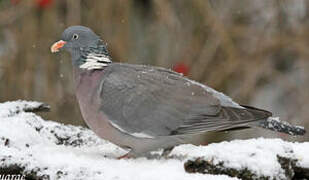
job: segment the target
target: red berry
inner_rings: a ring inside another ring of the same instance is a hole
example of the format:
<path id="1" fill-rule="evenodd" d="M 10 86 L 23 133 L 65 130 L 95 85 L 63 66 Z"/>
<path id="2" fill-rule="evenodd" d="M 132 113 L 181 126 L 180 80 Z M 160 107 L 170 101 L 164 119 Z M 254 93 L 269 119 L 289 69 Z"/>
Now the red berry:
<path id="1" fill-rule="evenodd" d="M 174 65 L 172 69 L 176 72 L 181 73 L 185 76 L 187 76 L 189 72 L 189 68 L 188 65 L 184 64 L 186 63 L 180 62 L 178 63 L 175 65 Z"/>
<path id="2" fill-rule="evenodd" d="M 54 0 L 36 0 L 37 5 L 41 8 L 44 9 L 49 7 L 53 1 Z"/>

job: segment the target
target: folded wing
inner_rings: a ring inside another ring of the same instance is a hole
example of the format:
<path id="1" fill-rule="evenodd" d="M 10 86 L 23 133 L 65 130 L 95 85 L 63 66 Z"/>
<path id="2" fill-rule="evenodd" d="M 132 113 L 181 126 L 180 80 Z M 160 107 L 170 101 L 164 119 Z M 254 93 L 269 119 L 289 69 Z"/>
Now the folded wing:
<path id="1" fill-rule="evenodd" d="M 237 128 L 248 127 L 251 122 L 257 121 L 265 119 L 271 115 L 269 112 L 250 108 L 227 107 L 222 105 L 221 101 L 211 92 L 202 85 L 192 81 L 175 72 L 166 69 L 147 66 L 123 64 L 114 63 L 107 67 L 100 87 L 101 109 L 108 117 L 113 125 L 125 132 L 132 135 L 142 133 L 152 137 L 161 136 L 167 136 L 185 134 L 192 134 L 210 131 L 219 131 Z"/>

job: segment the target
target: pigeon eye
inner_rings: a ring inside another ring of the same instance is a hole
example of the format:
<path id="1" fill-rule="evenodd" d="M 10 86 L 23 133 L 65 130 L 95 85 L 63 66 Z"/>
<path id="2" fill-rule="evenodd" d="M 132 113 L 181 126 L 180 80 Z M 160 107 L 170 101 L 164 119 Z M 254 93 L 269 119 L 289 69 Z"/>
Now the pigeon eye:
<path id="1" fill-rule="evenodd" d="M 73 39 L 75 40 L 78 39 L 79 35 L 78 37 L 78 34 L 73 34 L 72 40 Z"/>

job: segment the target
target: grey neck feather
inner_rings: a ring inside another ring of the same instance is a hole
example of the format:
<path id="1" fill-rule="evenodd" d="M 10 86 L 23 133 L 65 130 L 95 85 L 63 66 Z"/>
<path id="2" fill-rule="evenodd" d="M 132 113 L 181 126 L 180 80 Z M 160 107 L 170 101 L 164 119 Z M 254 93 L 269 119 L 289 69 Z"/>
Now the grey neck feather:
<path id="1" fill-rule="evenodd" d="M 108 52 L 105 44 L 100 40 L 99 40 L 96 46 L 92 46 L 84 48 L 81 48 L 77 50 L 72 52 L 73 63 L 74 65 L 79 67 L 79 68 L 87 70 L 102 69 L 107 66 L 108 66 L 108 64 L 112 63 L 111 58 Z M 76 60 L 73 59 L 76 58 Z"/>

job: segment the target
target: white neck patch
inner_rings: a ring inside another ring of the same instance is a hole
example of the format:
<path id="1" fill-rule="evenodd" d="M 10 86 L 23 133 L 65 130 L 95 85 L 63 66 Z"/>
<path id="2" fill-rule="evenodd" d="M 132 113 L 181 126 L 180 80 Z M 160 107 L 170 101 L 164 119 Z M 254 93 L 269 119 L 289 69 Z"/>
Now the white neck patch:
<path id="1" fill-rule="evenodd" d="M 106 66 L 108 66 L 108 64 L 112 62 L 109 57 L 101 54 L 91 53 L 89 53 L 86 57 L 85 63 L 84 63 L 81 65 L 80 66 L 81 69 L 93 70 L 94 69 L 102 69 Z"/>

